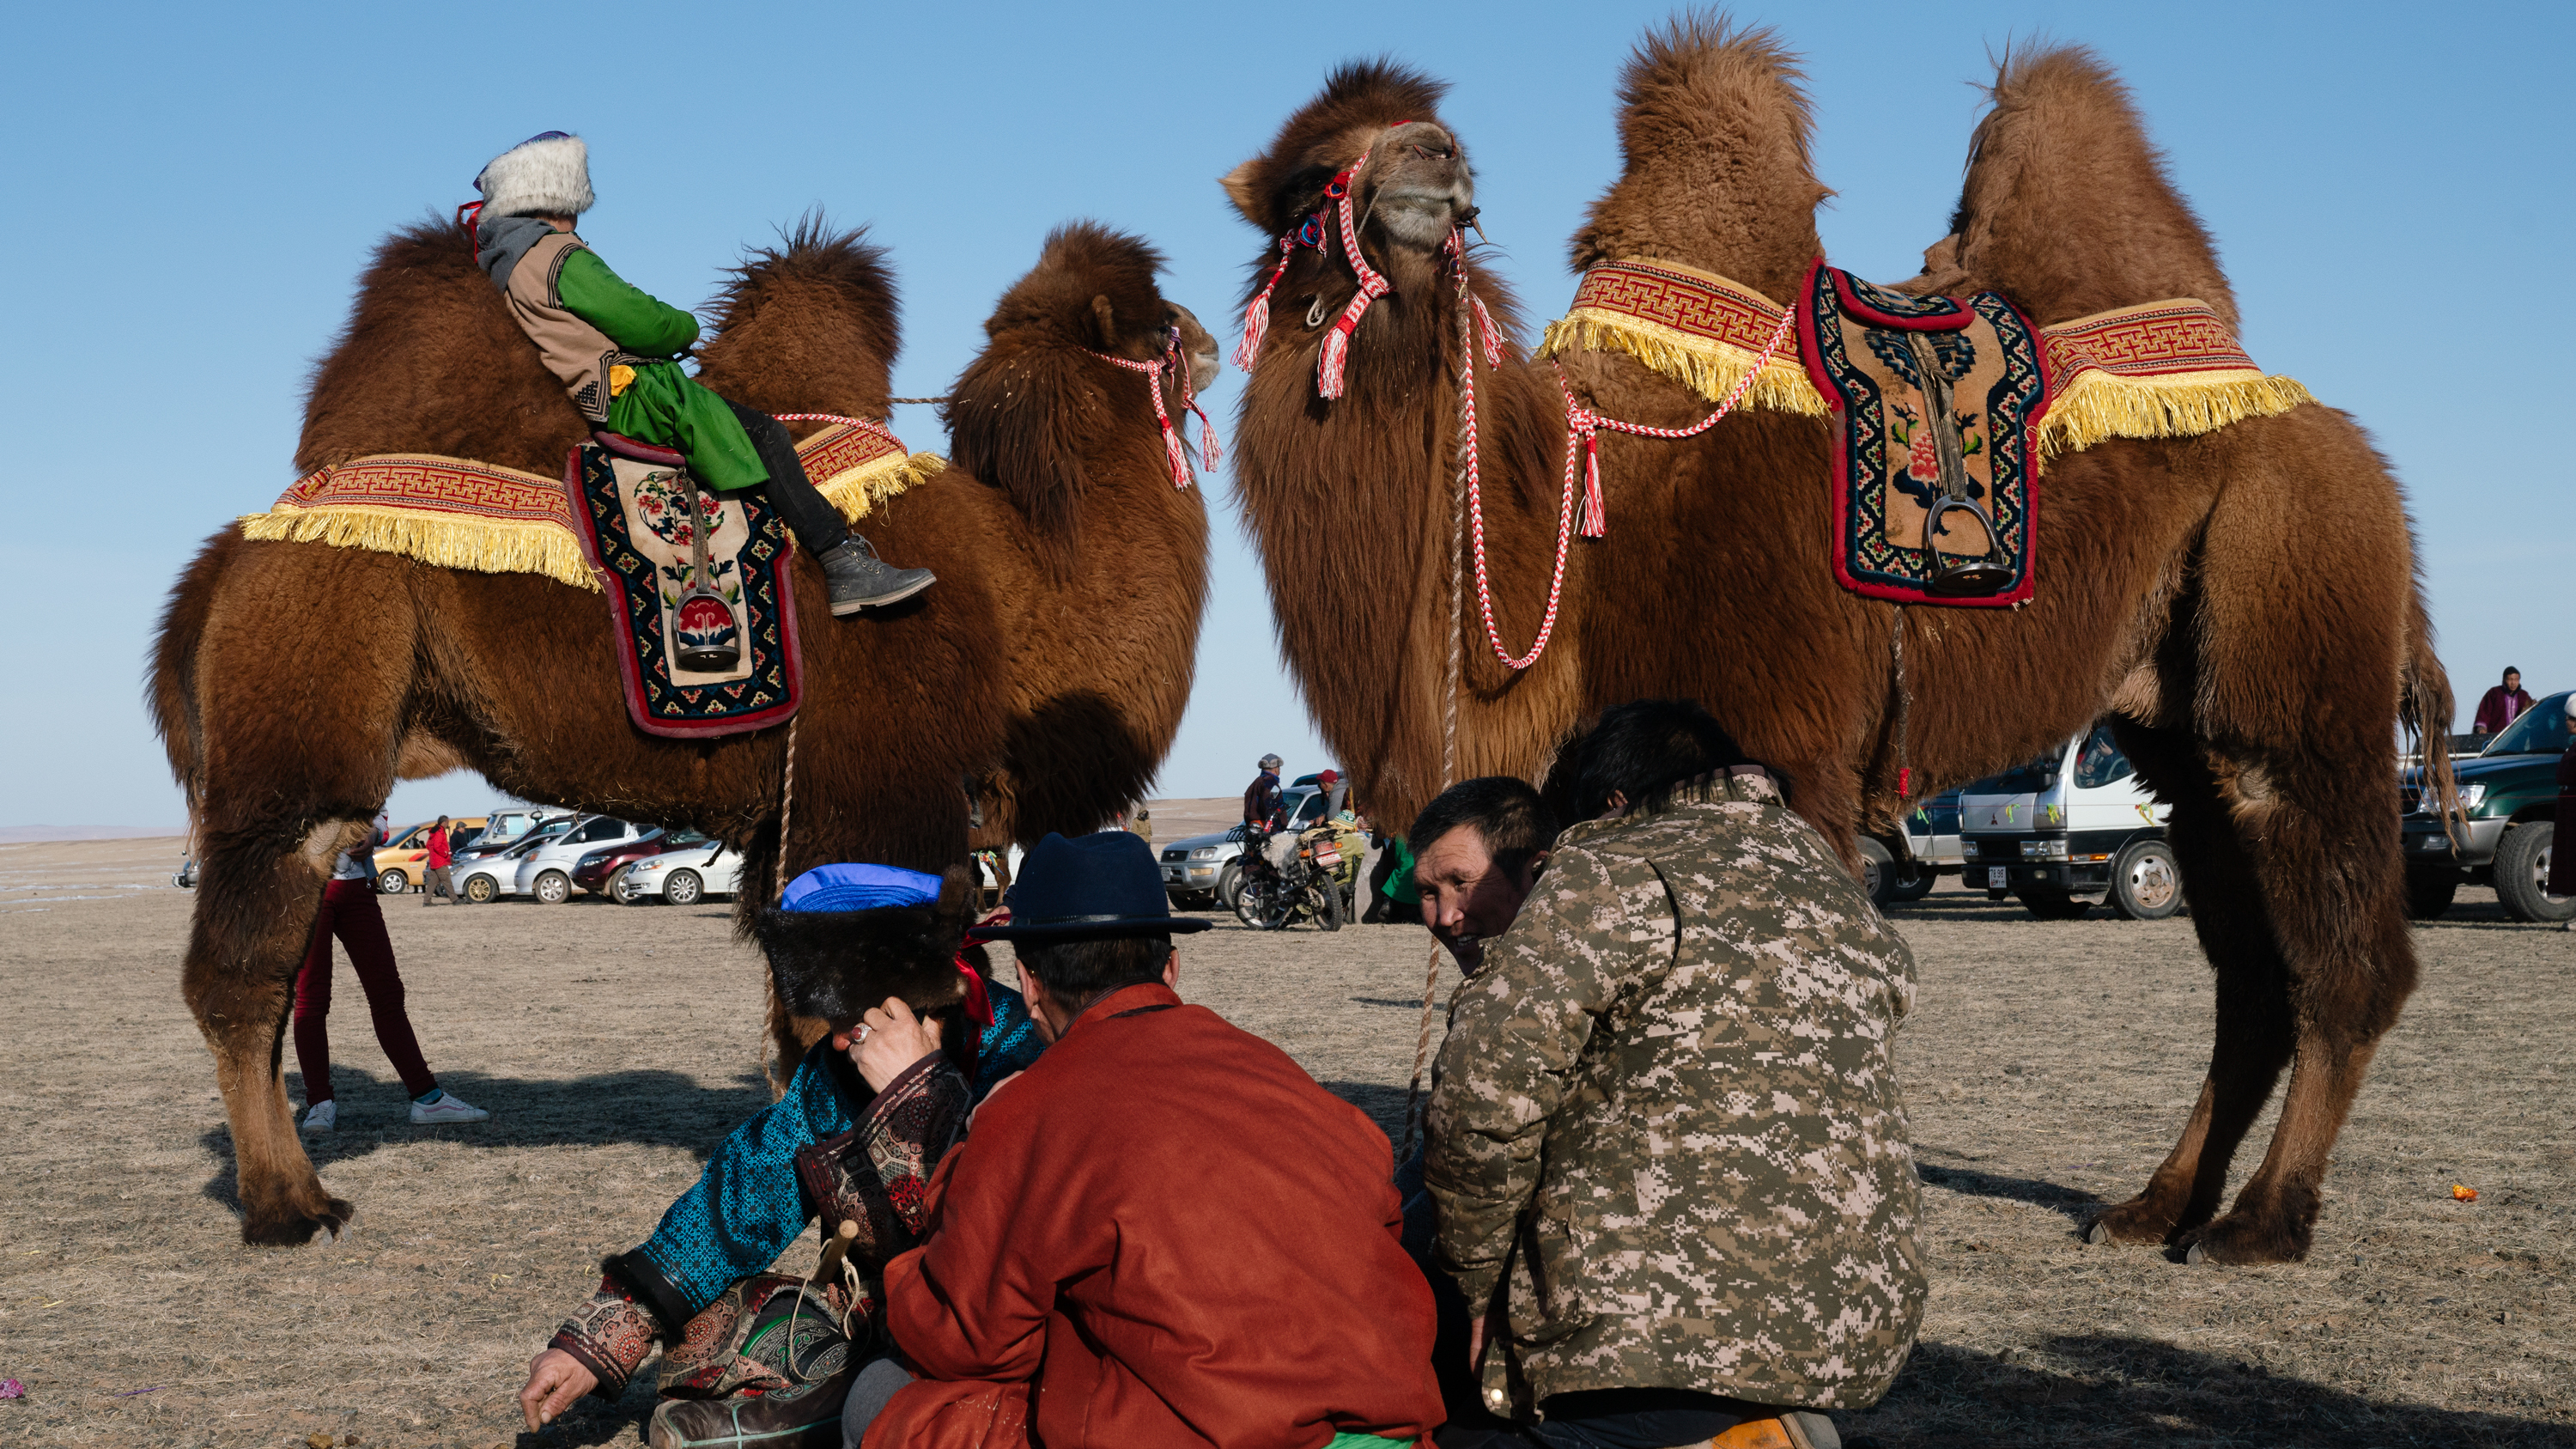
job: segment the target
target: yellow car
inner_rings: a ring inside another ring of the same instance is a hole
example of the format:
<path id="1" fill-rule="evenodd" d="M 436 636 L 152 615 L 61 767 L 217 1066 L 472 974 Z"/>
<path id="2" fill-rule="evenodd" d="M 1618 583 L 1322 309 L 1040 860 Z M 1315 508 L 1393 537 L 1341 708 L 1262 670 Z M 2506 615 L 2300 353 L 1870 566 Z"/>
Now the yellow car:
<path id="1" fill-rule="evenodd" d="M 428 835 L 436 820 L 430 820 L 397 830 L 374 852 L 377 886 L 382 894 L 406 894 L 423 886 L 426 870 Z M 461 827 L 465 829 L 469 839 L 486 824 L 486 817 L 452 817 L 448 823 L 451 833 Z"/>

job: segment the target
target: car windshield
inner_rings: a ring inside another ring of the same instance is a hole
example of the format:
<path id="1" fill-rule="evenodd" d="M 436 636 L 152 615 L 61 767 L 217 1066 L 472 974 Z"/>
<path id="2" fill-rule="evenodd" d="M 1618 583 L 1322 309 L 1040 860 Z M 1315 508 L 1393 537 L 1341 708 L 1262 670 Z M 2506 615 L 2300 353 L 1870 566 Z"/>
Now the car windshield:
<path id="1" fill-rule="evenodd" d="M 1299 825 L 1309 824 L 1321 814 L 1323 797 L 1320 791 L 1310 786 L 1292 788 L 1285 792 L 1283 803 L 1292 824 Z"/>
<path id="2" fill-rule="evenodd" d="M 2060 751 L 2037 759 L 1964 787 L 1962 793 L 1977 795 L 2000 795 L 2044 792 L 2056 785 L 2062 766 L 2064 753 Z"/>
<path id="3" fill-rule="evenodd" d="M 2133 773 L 2133 766 L 2118 749 L 2108 724 L 2095 727 L 2078 752 L 2074 782 L 2079 789 L 2092 789 L 2108 785 Z"/>
<path id="4" fill-rule="evenodd" d="M 681 830 L 665 833 L 660 842 L 665 849 L 677 849 L 706 844 L 710 838 L 702 833 L 692 830 Z"/>
<path id="5" fill-rule="evenodd" d="M 2562 754 L 2570 745 L 2570 724 L 2567 714 L 2570 693 L 2562 693 L 2540 701 L 2497 735 L 2482 753 L 2489 755 L 2522 754 Z"/>

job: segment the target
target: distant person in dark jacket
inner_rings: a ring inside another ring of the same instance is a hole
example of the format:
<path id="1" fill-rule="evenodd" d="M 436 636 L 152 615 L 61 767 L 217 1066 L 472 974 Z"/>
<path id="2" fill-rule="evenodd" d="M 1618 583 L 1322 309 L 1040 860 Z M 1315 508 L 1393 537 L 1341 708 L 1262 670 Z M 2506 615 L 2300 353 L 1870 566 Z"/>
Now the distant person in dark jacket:
<path id="1" fill-rule="evenodd" d="M 2474 716 L 2473 733 L 2483 736 L 2497 734 L 2532 706 L 2532 698 L 2521 686 L 2521 676 L 2518 668 L 2506 667 L 2499 686 L 2491 687 L 2482 697 Z"/>
<path id="2" fill-rule="evenodd" d="M 1247 826 L 1258 829 L 1267 827 L 1281 803 L 1283 793 L 1279 772 L 1284 761 L 1275 754 L 1267 754 L 1258 762 L 1258 774 L 1244 794 L 1243 819 Z"/>

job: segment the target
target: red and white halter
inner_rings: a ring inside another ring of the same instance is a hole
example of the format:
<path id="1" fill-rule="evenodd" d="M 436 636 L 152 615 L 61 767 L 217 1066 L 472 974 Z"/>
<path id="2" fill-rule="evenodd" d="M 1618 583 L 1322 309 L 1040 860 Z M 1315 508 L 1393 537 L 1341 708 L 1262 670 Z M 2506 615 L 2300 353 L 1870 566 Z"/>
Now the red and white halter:
<path id="1" fill-rule="evenodd" d="M 1195 398 L 1189 361 L 1184 354 L 1180 329 L 1176 326 L 1169 328 L 1165 355 L 1144 363 L 1084 348 L 1094 357 L 1148 377 L 1151 397 L 1176 489 L 1186 490 L 1191 482 L 1188 452 L 1169 414 L 1163 394 L 1162 377 L 1167 368 L 1174 372 L 1184 409 L 1197 415 L 1202 424 L 1201 453 L 1205 469 L 1213 473 L 1221 459 L 1221 448 L 1209 418 Z"/>

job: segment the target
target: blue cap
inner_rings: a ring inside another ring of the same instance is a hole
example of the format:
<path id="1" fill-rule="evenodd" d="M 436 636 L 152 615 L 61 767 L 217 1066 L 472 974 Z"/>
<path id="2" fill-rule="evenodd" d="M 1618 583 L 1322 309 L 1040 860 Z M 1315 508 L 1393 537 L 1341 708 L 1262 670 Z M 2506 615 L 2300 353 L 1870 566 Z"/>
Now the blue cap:
<path id="1" fill-rule="evenodd" d="M 903 868 L 873 864 L 838 863 L 819 866 L 800 875 L 785 887 L 780 908 L 790 912 L 832 912 L 930 904 L 937 899 L 942 885 L 941 877 Z"/>

